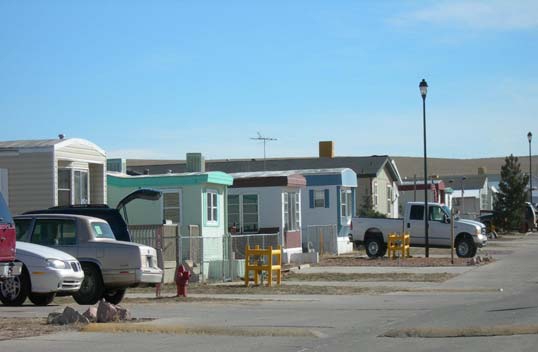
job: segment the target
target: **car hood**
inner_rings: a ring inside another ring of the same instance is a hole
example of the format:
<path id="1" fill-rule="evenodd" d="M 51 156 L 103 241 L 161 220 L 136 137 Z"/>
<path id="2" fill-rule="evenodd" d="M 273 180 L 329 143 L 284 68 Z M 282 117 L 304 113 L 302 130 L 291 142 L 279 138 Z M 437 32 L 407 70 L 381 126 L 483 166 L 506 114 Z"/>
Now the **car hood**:
<path id="1" fill-rule="evenodd" d="M 473 226 L 477 226 L 481 228 L 484 227 L 484 224 L 480 222 L 472 220 L 466 219 L 461 219 L 461 218 L 456 221 L 462 224 L 472 225 Z"/>
<path id="2" fill-rule="evenodd" d="M 31 243 L 16 241 L 16 254 L 17 258 L 27 256 L 40 257 L 45 259 L 52 258 L 56 259 L 72 261 L 77 260 L 74 257 L 64 252 L 48 247 Z"/>
<path id="3" fill-rule="evenodd" d="M 116 207 L 117 210 L 121 210 L 124 207 L 130 202 L 137 199 L 140 199 L 156 201 L 160 199 L 162 195 L 162 191 L 151 189 L 139 189 L 129 194 L 119 201 Z"/>

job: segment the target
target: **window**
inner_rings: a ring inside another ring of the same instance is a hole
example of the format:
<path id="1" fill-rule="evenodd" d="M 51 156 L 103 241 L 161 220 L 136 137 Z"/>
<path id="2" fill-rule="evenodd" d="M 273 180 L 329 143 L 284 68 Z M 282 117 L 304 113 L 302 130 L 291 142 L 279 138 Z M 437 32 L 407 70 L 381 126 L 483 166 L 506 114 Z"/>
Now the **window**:
<path id="1" fill-rule="evenodd" d="M 430 220 L 444 222 L 445 218 L 445 214 L 442 209 L 441 207 L 435 206 L 430 206 L 429 209 L 429 216 Z"/>
<path id="2" fill-rule="evenodd" d="M 19 219 L 15 221 L 16 232 L 16 236 L 17 240 L 24 241 L 28 241 L 29 233 L 27 233 L 30 228 L 32 221 L 32 219 Z"/>
<path id="3" fill-rule="evenodd" d="M 212 190 L 208 190 L 207 193 L 207 222 L 210 223 L 214 223 L 214 224 L 218 222 L 218 211 L 217 192 Z"/>
<path id="4" fill-rule="evenodd" d="M 31 241 L 33 243 L 49 246 L 62 245 L 72 245 L 76 244 L 76 228 L 74 220 L 62 219 L 38 219 L 35 226 L 32 234 Z"/>
<path id="5" fill-rule="evenodd" d="M 86 171 L 74 170 L 74 204 L 89 204 L 88 189 L 88 172 Z"/>
<path id="6" fill-rule="evenodd" d="M 314 208 L 324 208 L 325 206 L 325 190 L 314 190 L 313 194 L 314 198 Z"/>
<path id="7" fill-rule="evenodd" d="M 74 204 L 89 204 L 89 183 L 88 179 L 89 175 L 87 170 L 76 170 L 64 168 L 58 168 L 58 205 L 62 206 Z"/>
<path id="8" fill-rule="evenodd" d="M 258 232 L 258 196 L 254 194 L 255 195 L 242 195 L 242 212 L 243 228 L 243 232 Z"/>
<path id="9" fill-rule="evenodd" d="M 163 223 L 166 223 L 166 221 L 170 221 L 174 224 L 179 224 L 181 219 L 181 204 L 180 199 L 181 195 L 179 191 L 164 191 L 162 200 L 163 208 Z"/>
<path id="10" fill-rule="evenodd" d="M 424 216 L 424 206 L 420 205 L 413 205 L 411 206 L 410 215 L 410 220 L 423 220 Z"/>
<path id="11" fill-rule="evenodd" d="M 373 186 L 373 203 L 374 207 L 378 205 L 378 188 L 377 181 L 374 181 Z"/>
<path id="12" fill-rule="evenodd" d="M 71 169 L 58 169 L 58 205 L 60 206 L 71 205 Z"/>
<path id="13" fill-rule="evenodd" d="M 300 198 L 298 192 L 283 192 L 283 214 L 285 222 L 285 227 L 286 231 L 295 231 L 300 229 L 300 224 L 301 220 L 300 215 Z"/>
<path id="14" fill-rule="evenodd" d="M 389 185 L 387 185 L 387 213 L 390 214 L 391 214 L 392 210 L 392 187 Z"/>
<path id="15" fill-rule="evenodd" d="M 115 239 L 115 237 L 108 223 L 102 222 L 92 222 L 91 226 L 92 228 L 93 233 L 96 238 L 104 238 Z"/>
<path id="16" fill-rule="evenodd" d="M 340 193 L 341 207 L 341 216 L 344 217 L 351 216 L 352 202 L 352 194 L 350 189 L 341 189 Z"/>
<path id="17" fill-rule="evenodd" d="M 228 226 L 232 227 L 235 223 L 236 229 L 236 230 L 240 232 L 241 221 L 240 220 L 240 196 L 238 195 L 228 195 L 227 200 L 228 198 Z"/>

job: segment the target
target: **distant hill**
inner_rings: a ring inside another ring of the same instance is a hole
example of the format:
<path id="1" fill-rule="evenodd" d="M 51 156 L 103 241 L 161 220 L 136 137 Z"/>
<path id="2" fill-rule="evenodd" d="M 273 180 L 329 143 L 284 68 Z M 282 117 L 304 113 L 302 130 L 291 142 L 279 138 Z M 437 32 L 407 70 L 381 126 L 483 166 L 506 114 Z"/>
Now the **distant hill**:
<path id="1" fill-rule="evenodd" d="M 428 158 L 428 175 L 435 175 L 443 176 L 454 175 L 473 175 L 478 174 L 478 168 L 485 168 L 485 174 L 500 174 L 501 167 L 504 165 L 505 157 L 497 157 L 495 158 L 459 159 L 443 158 Z M 392 157 L 395 161 L 399 172 L 402 178 L 412 178 L 415 174 L 419 178 L 423 176 L 423 158 L 419 157 Z M 526 174 L 529 170 L 529 156 L 518 156 L 521 166 L 521 170 Z M 532 164 L 533 175 L 538 175 L 538 156 L 532 156 Z"/>

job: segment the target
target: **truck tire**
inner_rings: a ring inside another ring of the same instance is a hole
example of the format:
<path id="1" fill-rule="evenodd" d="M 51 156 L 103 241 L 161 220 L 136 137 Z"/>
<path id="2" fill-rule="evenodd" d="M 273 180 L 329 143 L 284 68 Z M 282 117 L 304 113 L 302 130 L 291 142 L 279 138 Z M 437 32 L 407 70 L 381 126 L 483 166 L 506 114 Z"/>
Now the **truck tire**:
<path id="1" fill-rule="evenodd" d="M 474 242 L 470 236 L 466 235 L 459 237 L 456 242 L 456 253 L 458 257 L 463 258 L 470 258 L 475 256 L 477 249 L 477 248 Z"/>
<path id="2" fill-rule="evenodd" d="M 54 298 L 55 298 L 56 294 L 54 291 L 53 293 L 39 294 L 30 293 L 28 298 L 29 298 L 32 303 L 37 306 L 46 306 L 53 302 Z"/>
<path id="3" fill-rule="evenodd" d="M 126 289 L 118 289 L 114 290 L 107 290 L 104 294 L 103 298 L 108 302 L 115 305 L 119 304 L 122 300 L 126 292 Z"/>
<path id="4" fill-rule="evenodd" d="M 0 300 L 4 305 L 11 306 L 21 306 L 26 299 L 30 291 L 31 285 L 30 279 L 28 271 L 24 265 L 20 275 L 5 280 L 0 283 Z"/>
<path id="5" fill-rule="evenodd" d="M 81 286 L 80 290 L 73 295 L 74 300 L 81 305 L 92 305 L 96 303 L 103 297 L 104 287 L 101 274 L 99 269 L 95 265 L 88 263 L 80 263 L 84 273 L 84 279 Z"/>
<path id="6" fill-rule="evenodd" d="M 387 249 L 382 237 L 378 236 L 370 236 L 365 240 L 365 244 L 366 253 L 370 258 L 381 257 L 385 255 Z"/>

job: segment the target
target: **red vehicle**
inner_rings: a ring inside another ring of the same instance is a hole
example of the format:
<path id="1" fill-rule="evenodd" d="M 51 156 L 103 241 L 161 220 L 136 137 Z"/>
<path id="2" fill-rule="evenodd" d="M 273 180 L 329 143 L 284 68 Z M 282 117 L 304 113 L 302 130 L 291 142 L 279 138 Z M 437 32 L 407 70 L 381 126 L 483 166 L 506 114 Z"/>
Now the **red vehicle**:
<path id="1" fill-rule="evenodd" d="M 8 208 L 1 193 L 0 194 L 0 280 L 1 280 L 15 276 L 20 275 L 22 270 L 22 263 L 18 262 L 15 262 L 16 252 L 16 233 L 14 223 Z"/>

